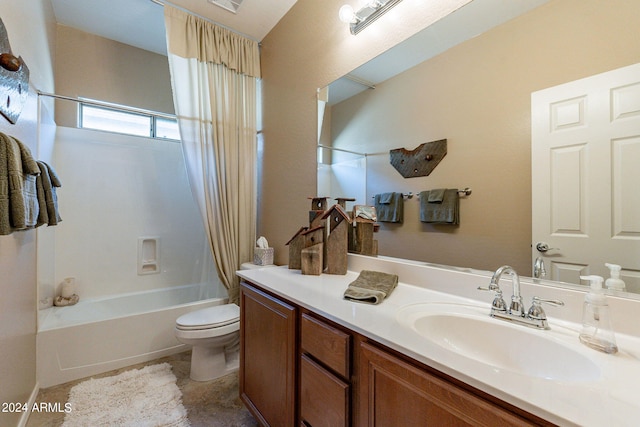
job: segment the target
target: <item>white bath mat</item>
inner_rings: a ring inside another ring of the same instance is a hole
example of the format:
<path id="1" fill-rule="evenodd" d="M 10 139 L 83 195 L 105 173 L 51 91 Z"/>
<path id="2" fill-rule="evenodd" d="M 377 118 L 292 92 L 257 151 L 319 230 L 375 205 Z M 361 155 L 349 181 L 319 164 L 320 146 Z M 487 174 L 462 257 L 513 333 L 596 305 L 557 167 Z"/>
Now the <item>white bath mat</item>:
<path id="1" fill-rule="evenodd" d="M 162 363 L 124 372 L 116 376 L 87 380 L 70 389 L 69 400 L 71 411 L 66 414 L 63 427 L 94 427 L 99 426 L 108 427 L 188 427 L 187 411 L 182 404 L 182 394 L 176 383 L 176 379 L 168 363 Z"/>

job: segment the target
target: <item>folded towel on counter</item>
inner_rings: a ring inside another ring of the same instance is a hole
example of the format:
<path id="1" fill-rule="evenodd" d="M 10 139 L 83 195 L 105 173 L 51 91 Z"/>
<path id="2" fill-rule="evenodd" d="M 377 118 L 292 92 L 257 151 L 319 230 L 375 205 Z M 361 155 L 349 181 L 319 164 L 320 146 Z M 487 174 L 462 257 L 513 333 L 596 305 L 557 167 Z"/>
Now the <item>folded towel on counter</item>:
<path id="1" fill-rule="evenodd" d="M 46 224 L 50 226 L 56 225 L 62 220 L 59 214 L 56 190 L 56 187 L 61 187 L 61 183 L 57 175 L 51 166 L 41 161 L 37 161 L 41 173 L 37 178 L 36 183 L 38 194 L 38 201 L 40 209 L 37 226 Z"/>
<path id="2" fill-rule="evenodd" d="M 403 221 L 404 199 L 402 193 L 394 192 L 386 193 L 374 195 L 374 203 L 377 215 L 377 220 L 383 222 L 401 223 Z"/>
<path id="3" fill-rule="evenodd" d="M 366 270 L 362 270 L 357 279 L 350 283 L 344 293 L 344 299 L 371 304 L 379 304 L 397 287 L 398 279 L 397 275 L 374 271 Z"/>
<path id="4" fill-rule="evenodd" d="M 427 223 L 459 225 L 459 195 L 457 189 L 446 189 L 441 202 L 429 202 L 430 191 L 424 191 L 420 193 L 420 221 Z M 433 191 L 440 191 L 438 190 L 430 190 Z"/>

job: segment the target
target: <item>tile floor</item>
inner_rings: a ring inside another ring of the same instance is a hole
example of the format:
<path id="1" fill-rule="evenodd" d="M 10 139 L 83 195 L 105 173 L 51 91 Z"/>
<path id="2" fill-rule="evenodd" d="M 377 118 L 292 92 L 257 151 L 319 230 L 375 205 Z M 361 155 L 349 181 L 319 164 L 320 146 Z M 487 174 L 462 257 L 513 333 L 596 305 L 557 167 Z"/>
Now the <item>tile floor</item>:
<path id="1" fill-rule="evenodd" d="M 171 364 L 173 372 L 177 379 L 177 384 L 183 394 L 183 404 L 187 410 L 188 416 L 192 427 L 256 427 L 257 423 L 239 399 L 238 382 L 237 372 L 218 379 L 206 382 L 197 382 L 190 380 L 189 376 L 191 352 L 185 352 L 144 363 L 93 376 L 95 378 L 116 375 L 127 370 L 140 368 L 147 365 L 165 362 Z M 67 402 L 68 394 L 71 388 L 85 379 L 83 379 L 40 390 L 35 402 L 59 402 L 63 406 Z M 43 412 L 30 414 L 27 427 L 57 427 L 62 425 L 64 420 L 64 413 L 51 413 Z"/>

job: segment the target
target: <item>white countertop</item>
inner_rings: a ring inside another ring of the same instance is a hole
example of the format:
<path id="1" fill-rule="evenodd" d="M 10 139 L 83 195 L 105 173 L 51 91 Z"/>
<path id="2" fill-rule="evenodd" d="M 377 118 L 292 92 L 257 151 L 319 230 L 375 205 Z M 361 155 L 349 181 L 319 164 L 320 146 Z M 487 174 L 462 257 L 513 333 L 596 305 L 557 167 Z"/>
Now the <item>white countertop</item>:
<path id="1" fill-rule="evenodd" d="M 399 310 L 413 304 L 430 303 L 453 303 L 468 306 L 475 310 L 485 310 L 489 321 L 503 322 L 489 318 L 491 295 L 476 290 L 478 285 L 488 285 L 488 278 L 480 274 L 448 271 L 428 266 L 417 267 L 391 261 L 349 256 L 349 272 L 345 275 L 302 275 L 300 270 L 289 270 L 286 266 L 237 271 L 239 276 L 301 306 L 477 388 L 540 417 L 560 425 L 603 426 L 637 426 L 640 418 L 640 341 L 636 336 L 616 334 L 619 351 L 616 355 L 603 354 L 580 344 L 578 340 L 580 324 L 551 316 L 562 311 L 547 310 L 551 330 L 540 331 L 527 328 L 527 333 L 542 334 L 583 355 L 599 367 L 600 375 L 596 380 L 560 381 L 541 378 L 499 368 L 456 354 L 433 343 L 395 319 Z M 343 300 L 343 294 L 349 283 L 356 279 L 360 271 L 365 268 L 399 275 L 399 285 L 380 305 L 373 305 Z M 563 301 L 571 300 L 567 312 L 575 318 L 576 305 L 581 306 L 581 295 L 560 292 Z M 537 295 L 546 298 L 558 297 L 546 288 Z M 506 299 L 511 296 L 509 280 L 502 286 Z M 528 288 L 524 284 L 525 305 L 529 303 L 531 296 L 525 292 Z"/>

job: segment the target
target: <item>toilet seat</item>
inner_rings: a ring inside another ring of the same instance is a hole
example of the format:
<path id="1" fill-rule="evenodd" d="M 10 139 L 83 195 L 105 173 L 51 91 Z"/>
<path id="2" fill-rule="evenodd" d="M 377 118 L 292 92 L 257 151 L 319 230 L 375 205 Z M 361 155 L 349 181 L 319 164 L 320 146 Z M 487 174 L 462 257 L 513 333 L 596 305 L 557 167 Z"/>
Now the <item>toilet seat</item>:
<path id="1" fill-rule="evenodd" d="M 239 307 L 235 304 L 226 304 L 224 305 L 214 306 L 181 315 L 176 321 L 176 329 L 186 331 L 193 331 L 219 328 L 239 322 L 240 314 Z"/>

